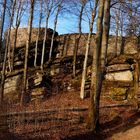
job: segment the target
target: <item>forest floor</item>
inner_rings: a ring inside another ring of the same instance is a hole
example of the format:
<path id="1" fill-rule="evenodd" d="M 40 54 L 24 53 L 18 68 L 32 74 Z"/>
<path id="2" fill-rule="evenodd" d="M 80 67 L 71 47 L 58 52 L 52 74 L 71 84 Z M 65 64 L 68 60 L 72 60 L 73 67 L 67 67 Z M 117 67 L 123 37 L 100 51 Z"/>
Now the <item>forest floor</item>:
<path id="1" fill-rule="evenodd" d="M 13 132 L 9 134 L 9 132 L 3 131 L 0 136 L 0 139 L 6 140 L 16 140 L 21 139 L 19 140 L 25 139 L 23 140 L 33 139 L 38 140 L 36 139 L 49 140 L 103 140 L 139 140 L 140 138 L 139 131 L 140 133 L 140 111 L 134 109 L 134 108 L 130 103 L 129 101 L 115 101 L 110 98 L 110 97 L 105 95 L 105 94 L 101 96 L 100 117 L 100 131 L 95 135 L 96 134 L 91 134 L 89 130 L 87 129 L 86 128 L 86 121 L 88 114 L 89 98 L 82 100 L 79 97 L 79 92 L 73 91 L 69 92 L 64 92 L 60 94 L 53 95 L 47 99 L 42 101 L 38 101 L 37 103 L 33 102 L 27 105 L 26 107 L 26 111 L 34 110 L 36 106 L 36 110 L 49 109 L 80 108 L 84 108 L 88 110 L 79 113 L 75 112 L 69 112 L 71 113 L 64 112 L 62 116 L 61 114 L 59 117 L 63 118 L 67 117 L 73 119 L 76 115 L 76 120 L 78 115 L 78 121 L 69 123 L 69 121 L 63 122 L 63 120 L 61 120 L 58 124 L 53 122 L 53 125 L 58 126 L 53 128 L 52 124 L 46 123 L 48 124 L 43 123 L 43 129 L 41 128 L 38 134 L 37 132 L 29 132 L 32 128 L 32 126 L 26 128 L 25 127 L 23 132 L 18 132 L 19 126 L 15 129 L 14 134 Z M 15 106 L 11 107 L 9 111 L 18 112 L 19 110 L 19 112 L 25 109 L 22 108 L 18 105 L 13 105 Z M 44 130 L 44 126 L 46 127 L 46 125 L 50 125 L 50 128 L 46 128 Z M 54 117 L 56 116 L 51 116 Z M 58 117 L 58 113 L 57 116 Z"/>

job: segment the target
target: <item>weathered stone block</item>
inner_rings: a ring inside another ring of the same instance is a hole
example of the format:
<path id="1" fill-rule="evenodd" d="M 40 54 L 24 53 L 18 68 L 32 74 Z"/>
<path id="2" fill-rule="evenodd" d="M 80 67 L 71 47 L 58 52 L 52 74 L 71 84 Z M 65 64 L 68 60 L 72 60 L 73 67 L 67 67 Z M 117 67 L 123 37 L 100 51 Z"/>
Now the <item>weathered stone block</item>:
<path id="1" fill-rule="evenodd" d="M 119 71 L 130 70 L 131 68 L 132 67 L 128 64 L 113 64 L 115 65 L 111 65 L 107 67 L 107 72 L 114 72 Z"/>
<path id="2" fill-rule="evenodd" d="M 21 95 L 22 88 L 21 90 L 22 86 L 21 88 L 22 82 L 22 74 L 20 74 L 15 76 L 9 77 L 7 78 L 5 82 L 4 89 L 4 99 L 7 101 L 17 101 L 19 98 L 20 93 Z"/>
<path id="3" fill-rule="evenodd" d="M 111 89 L 110 87 L 109 93 L 112 99 L 119 100 L 125 100 L 127 98 L 127 94 L 128 88 L 121 88 L 119 87 L 115 88 L 117 87 L 112 87 Z"/>
<path id="4" fill-rule="evenodd" d="M 129 70 L 125 71 L 122 71 L 110 73 L 108 73 L 105 75 L 105 79 L 109 81 L 118 81 L 129 82 L 133 81 L 133 75 L 131 71 Z"/>
<path id="5" fill-rule="evenodd" d="M 38 96 L 45 95 L 46 91 L 46 88 L 44 87 L 40 87 L 42 88 L 36 88 L 31 91 L 31 96 Z"/>
<path id="6" fill-rule="evenodd" d="M 12 92 L 16 92 L 17 90 L 21 90 L 19 88 L 21 87 L 22 79 L 22 75 L 15 75 L 17 76 L 8 77 L 5 81 L 4 90 L 4 94 L 6 94 Z"/>

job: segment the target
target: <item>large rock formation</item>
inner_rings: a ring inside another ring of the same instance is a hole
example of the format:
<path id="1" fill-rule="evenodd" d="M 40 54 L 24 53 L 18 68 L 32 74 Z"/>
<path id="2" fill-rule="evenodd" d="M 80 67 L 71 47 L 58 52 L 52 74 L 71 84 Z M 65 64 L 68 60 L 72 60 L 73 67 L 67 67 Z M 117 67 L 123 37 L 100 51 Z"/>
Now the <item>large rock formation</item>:
<path id="1" fill-rule="evenodd" d="M 137 56 L 127 55 L 122 55 L 113 59 L 109 62 L 109 66 L 107 68 L 106 72 L 107 72 L 105 76 L 105 84 L 106 82 L 109 89 L 109 94 L 113 99 L 118 100 L 125 100 L 129 98 L 130 100 L 130 93 L 133 97 L 134 95 L 134 89 L 136 77 L 136 72 L 138 71 L 136 65 L 138 63 Z"/>
<path id="2" fill-rule="evenodd" d="M 23 71 L 25 56 L 25 48 L 28 34 L 27 32 L 27 28 L 19 28 L 18 31 L 17 40 L 17 44 L 15 49 L 14 62 L 14 71 L 11 72 L 13 73 L 8 72 L 9 70 L 8 64 L 9 64 L 7 60 L 6 67 L 6 79 L 4 87 L 4 94 L 5 100 L 9 100 L 8 101 L 12 100 L 16 101 L 19 100 L 20 94 L 21 96 L 23 77 Z M 32 32 L 32 36 L 31 43 L 29 48 L 28 67 L 29 67 L 28 74 L 28 84 L 27 89 L 29 90 L 31 97 L 43 96 L 44 98 L 45 94 L 50 93 L 50 86 L 45 84 L 48 83 L 48 80 L 44 79 L 50 74 L 46 73 L 48 74 L 42 73 L 44 74 L 39 73 L 33 68 L 35 55 L 35 47 L 37 36 L 38 30 L 37 28 L 33 28 Z M 41 28 L 41 32 L 39 38 L 38 46 L 37 65 L 40 65 L 41 61 L 42 50 L 45 28 Z M 53 31 L 52 29 L 48 29 L 47 32 L 46 45 L 45 50 L 44 63 L 46 63 L 48 59 L 51 41 L 51 39 Z M 13 28 L 11 31 L 11 46 L 10 44 L 11 49 L 12 49 L 14 42 L 14 37 L 15 31 Z M 57 52 L 57 44 L 56 40 L 54 40 L 53 53 L 52 57 L 55 57 Z M 34 72 L 30 72 L 32 68 L 33 69 L 34 69 Z M 55 36 L 57 36 L 59 34 L 56 32 Z M 1 65 L 0 69 L 2 70 L 2 62 Z M 38 89 L 41 88 L 41 90 Z"/>
<path id="3" fill-rule="evenodd" d="M 51 78 L 49 78 L 48 73 L 43 73 L 39 70 L 35 69 L 30 69 L 28 72 L 27 84 L 28 100 L 31 99 L 39 98 L 43 98 L 50 95 L 51 93 Z M 20 97 L 21 97 L 21 93 L 23 89 L 23 71 L 15 73 L 14 72 L 7 76 L 4 87 L 4 100 L 12 102 L 19 101 Z"/>
<path id="4" fill-rule="evenodd" d="M 77 33 L 73 34 L 69 34 L 59 35 L 57 38 L 57 39 L 59 43 L 58 48 L 60 52 L 61 56 L 72 55 L 73 55 L 73 51 L 76 45 L 76 39 L 78 38 L 79 34 Z M 136 54 L 138 51 L 138 38 L 136 37 L 126 37 L 124 38 L 118 37 L 117 52 L 118 56 L 120 53 L 129 54 Z M 87 37 L 88 37 L 88 34 L 82 34 L 79 43 L 78 54 L 83 54 L 85 53 Z M 109 41 L 108 54 L 112 54 L 116 53 L 115 50 L 115 36 L 110 36 L 109 39 Z M 89 51 L 89 55 L 92 55 L 93 53 L 93 46 L 95 46 L 95 34 L 93 34 L 92 37 L 91 46 Z"/>
<path id="5" fill-rule="evenodd" d="M 25 48 L 28 35 L 27 28 L 20 28 L 18 29 L 17 42 L 15 52 L 15 68 L 23 67 L 23 63 L 25 58 Z M 33 66 L 34 62 L 35 54 L 35 49 L 37 36 L 38 32 L 38 28 L 33 28 L 32 31 L 32 35 L 31 42 L 29 50 L 28 64 L 30 67 Z M 39 38 L 37 54 L 37 65 L 40 65 L 41 61 L 42 49 L 44 36 L 45 30 L 45 28 L 41 28 L 40 30 L 40 34 Z M 53 32 L 53 30 L 52 29 L 48 29 L 47 32 L 47 36 L 46 40 L 45 51 L 44 62 L 46 62 L 48 60 L 50 47 L 51 45 L 51 39 Z M 55 39 L 54 42 L 52 54 L 53 54 L 52 57 L 55 57 L 57 53 L 57 42 Z M 14 42 L 14 37 L 15 31 L 14 28 L 11 32 L 11 47 L 13 46 Z M 58 34 L 56 31 L 55 36 L 59 35 Z"/>
<path id="6" fill-rule="evenodd" d="M 107 67 L 107 72 L 106 77 L 105 75 L 106 80 L 113 81 L 118 81 L 129 82 L 133 81 L 133 78 L 132 69 L 131 65 L 127 64 L 113 64 L 115 65 L 111 65 Z"/>
<path id="7" fill-rule="evenodd" d="M 119 71 L 112 73 L 110 73 L 106 74 L 105 78 L 107 79 L 105 80 L 114 81 L 118 81 L 129 82 L 133 81 L 133 75 L 131 71 L 129 70 L 125 70 L 127 71 Z"/>
<path id="8" fill-rule="evenodd" d="M 9 102 L 14 101 L 18 101 L 21 94 L 22 88 L 21 89 L 22 85 L 21 87 L 23 80 L 22 82 L 23 76 L 22 74 L 17 74 L 19 75 L 14 75 L 6 78 L 8 79 L 5 80 L 4 91 L 4 100 L 11 101 Z"/>
<path id="9" fill-rule="evenodd" d="M 17 42 L 16 46 L 17 48 L 22 47 L 26 45 L 26 43 L 28 36 L 28 29 L 26 28 L 19 28 L 17 34 Z M 35 43 L 37 38 L 38 32 L 38 28 L 32 28 L 32 36 L 31 40 L 32 44 L 34 41 Z M 45 28 L 41 28 L 40 31 L 39 41 L 43 41 L 45 32 Z M 15 29 L 12 29 L 11 32 L 11 37 L 10 35 L 11 41 L 11 48 L 14 44 L 14 39 L 15 33 Z M 51 38 L 53 31 L 52 29 L 48 29 L 47 32 L 47 36 L 46 40 L 51 39 Z M 56 36 L 59 34 L 56 32 L 55 36 Z"/>
<path id="10" fill-rule="evenodd" d="M 49 49 L 50 51 L 51 36 L 54 30 L 48 29 L 48 35 L 46 40 L 45 57 L 45 63 L 44 67 L 45 67 L 44 71 L 36 70 L 38 69 L 33 68 L 34 61 L 35 47 L 38 29 L 33 27 L 31 46 L 30 44 L 29 53 L 28 64 L 29 68 L 28 73 L 28 84 L 27 88 L 29 92 L 31 99 L 40 98 L 47 96 L 54 92 L 55 93 L 54 89 L 60 88 L 63 90 L 72 90 L 74 86 L 73 82 L 65 79 L 66 75 L 71 74 L 72 72 L 73 52 L 75 47 L 76 41 L 79 35 L 80 34 L 70 34 L 57 36 L 58 34 L 56 33 L 56 37 L 54 41 L 53 52 L 53 58 L 48 64 Z M 138 52 L 137 45 L 137 40 L 135 37 L 131 38 L 123 38 L 123 42 L 122 42 L 120 36 L 118 39 L 118 48 L 117 53 L 123 52 L 127 54 L 133 54 L 133 55 L 126 57 L 126 55 L 114 58 L 113 60 L 109 61 L 105 77 L 105 81 L 113 83 L 118 82 L 123 83 L 120 88 L 117 84 L 112 85 L 110 94 L 112 98 L 126 99 L 128 95 L 127 93 L 131 87 L 131 83 L 133 83 L 134 79 L 134 74 L 135 70 L 133 66 L 136 62 L 135 57 L 134 59 L 134 54 Z M 20 96 L 21 92 L 23 75 L 23 67 L 25 56 L 25 49 L 27 37 L 27 28 L 23 28 L 18 30 L 17 45 L 15 51 L 14 66 L 14 70 L 21 71 L 21 73 L 14 74 L 8 75 L 6 80 L 4 89 L 5 99 L 12 100 L 10 99 L 18 100 Z M 82 34 L 79 44 L 77 60 L 76 65 L 77 73 L 81 73 L 81 69 L 83 68 L 83 64 L 86 44 L 88 34 Z M 37 65 L 40 65 L 41 60 L 42 48 L 45 28 L 41 28 L 41 33 L 39 38 L 38 49 Z M 93 47 L 95 44 L 95 33 L 92 36 L 91 46 L 89 52 L 88 66 L 89 68 L 92 62 Z M 108 54 L 114 54 L 115 38 L 114 36 L 110 36 L 109 41 Z M 14 28 L 11 32 L 11 49 L 14 42 L 14 35 L 15 31 Z M 90 80 L 91 71 L 91 67 L 87 71 Z M 128 82 L 127 87 L 123 86 Z M 89 83 L 86 87 L 90 88 Z M 121 49 L 122 43 L 124 45 Z M 58 84 L 55 88 L 55 84 Z"/>

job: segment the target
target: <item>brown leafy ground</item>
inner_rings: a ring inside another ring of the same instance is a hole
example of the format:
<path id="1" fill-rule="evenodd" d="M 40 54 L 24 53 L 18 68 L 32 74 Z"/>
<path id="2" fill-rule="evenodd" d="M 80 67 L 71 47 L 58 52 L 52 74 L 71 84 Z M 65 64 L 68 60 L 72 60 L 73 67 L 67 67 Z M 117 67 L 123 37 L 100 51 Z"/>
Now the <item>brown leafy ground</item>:
<path id="1" fill-rule="evenodd" d="M 140 138 L 139 131 L 140 133 L 140 112 L 134 109 L 130 102 L 126 101 L 114 101 L 104 93 L 101 98 L 100 117 L 100 121 L 101 125 L 100 130 L 96 135 L 91 133 L 86 127 L 86 119 L 88 114 L 88 110 L 81 112 L 69 112 L 65 111 L 59 114 L 60 113 L 53 114 L 51 115 L 45 120 L 40 121 L 39 118 L 35 129 L 35 123 L 29 123 L 26 125 L 21 124 L 16 126 L 13 126 L 7 131 L 3 131 L 0 136 L 0 140 L 23 140 L 33 139 L 38 140 L 61 140 L 99 140 L 139 140 Z M 33 102 L 29 104 L 25 107 L 21 107 L 17 104 L 9 107 L 7 107 L 7 111 L 13 112 L 32 111 L 37 111 L 47 109 L 53 110 L 53 109 L 76 108 L 88 108 L 89 104 L 89 97 L 82 101 L 79 97 L 79 92 L 72 91 L 70 92 L 65 92 L 57 94 L 50 96 L 47 100 Z M 50 119 L 55 118 L 58 120 L 56 121 L 48 121 L 48 118 Z M 14 127 L 14 131 L 13 128 Z"/>

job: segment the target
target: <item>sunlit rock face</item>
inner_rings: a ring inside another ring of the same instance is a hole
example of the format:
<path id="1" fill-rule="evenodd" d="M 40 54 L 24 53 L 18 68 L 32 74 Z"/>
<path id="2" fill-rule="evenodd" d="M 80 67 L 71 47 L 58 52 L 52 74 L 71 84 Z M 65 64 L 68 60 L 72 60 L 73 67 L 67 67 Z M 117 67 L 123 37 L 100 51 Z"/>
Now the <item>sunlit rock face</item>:
<path id="1" fill-rule="evenodd" d="M 31 71 L 28 73 L 27 84 L 27 91 L 30 99 L 41 98 L 43 98 L 50 95 L 51 93 L 51 79 L 46 74 L 41 72 L 37 70 L 33 70 L 35 71 Z M 13 75 L 9 75 L 6 79 L 4 87 L 4 100 L 12 102 L 19 101 L 20 97 L 21 97 L 21 93 L 23 90 L 23 72 Z"/>
<path id="2" fill-rule="evenodd" d="M 118 71 L 131 70 L 131 66 L 128 64 L 113 64 L 115 65 L 111 65 L 107 67 L 107 72 L 114 72 Z"/>
<path id="3" fill-rule="evenodd" d="M 109 81 L 115 81 L 128 82 L 132 82 L 133 80 L 134 74 L 133 76 L 134 69 L 134 65 L 136 62 L 135 58 L 132 58 L 132 56 L 124 55 L 120 56 L 119 56 L 111 60 L 106 69 L 106 72 L 105 79 Z"/>
<path id="4" fill-rule="evenodd" d="M 25 47 L 27 43 L 28 37 L 28 29 L 26 28 L 19 28 L 17 34 L 16 45 L 14 57 L 14 67 L 18 69 L 22 67 L 23 69 L 23 63 L 25 59 Z M 28 56 L 29 54 L 28 61 L 28 66 L 31 67 L 34 65 L 35 52 L 36 46 L 36 42 L 38 34 L 38 28 L 33 28 L 32 30 L 31 41 L 29 49 L 29 51 Z M 42 54 L 42 50 L 45 32 L 45 28 L 41 28 L 40 31 L 39 40 L 38 38 L 37 55 L 37 65 L 40 65 L 41 61 Z M 47 35 L 45 45 L 44 59 L 44 63 L 48 60 L 51 43 L 51 40 L 53 32 L 53 30 L 49 28 L 47 30 Z M 15 29 L 12 29 L 11 31 L 10 40 L 10 44 L 11 52 L 14 45 L 15 37 Z M 52 51 L 52 58 L 56 57 L 57 52 L 57 48 L 58 44 L 56 40 L 54 39 Z M 57 34 L 59 33 L 55 32 L 55 37 L 59 35 Z M 12 55 L 12 53 L 10 54 Z M 12 56 L 10 57 L 12 58 Z"/>
<path id="5" fill-rule="evenodd" d="M 124 54 L 126 55 L 120 55 L 117 57 L 116 57 L 108 62 L 108 65 L 106 69 L 105 80 L 106 86 L 108 86 L 109 90 L 108 89 L 109 94 L 112 99 L 121 101 L 122 100 L 128 100 L 134 98 L 135 92 L 135 88 L 134 88 L 136 83 L 135 80 L 137 79 L 138 73 L 138 63 L 139 59 L 138 58 L 138 54 L 136 55 L 130 55 Z"/>
<path id="6" fill-rule="evenodd" d="M 127 88 L 113 87 L 111 89 L 110 87 L 109 93 L 112 99 L 119 100 L 126 100 L 127 98 L 127 93 L 128 95 L 127 91 L 128 93 L 128 88 Z"/>
<path id="7" fill-rule="evenodd" d="M 74 49 L 76 45 L 77 42 L 76 41 L 79 35 L 80 34 L 77 33 L 73 34 L 69 34 L 59 35 L 57 38 L 57 39 L 59 43 L 58 48 L 60 52 L 60 55 L 64 56 L 67 55 L 73 55 Z M 138 38 L 134 37 L 122 37 L 124 38 L 118 37 L 117 48 L 117 54 L 119 55 L 120 53 L 125 54 L 133 54 L 138 53 Z M 85 54 L 86 46 L 86 42 L 88 38 L 88 34 L 84 33 L 83 35 L 82 33 L 78 46 L 78 54 L 81 55 Z M 116 37 L 114 36 L 110 36 L 109 38 L 108 51 L 108 55 L 110 54 L 114 55 L 116 52 L 115 43 Z M 95 40 L 96 34 L 92 34 L 92 37 L 90 45 L 89 55 L 92 55 L 93 53 L 93 49 L 95 45 Z"/>
<path id="8" fill-rule="evenodd" d="M 28 38 L 28 28 L 19 28 L 17 34 L 17 40 L 16 47 L 18 48 L 26 45 L 26 42 Z M 32 28 L 31 42 L 35 42 L 37 38 L 38 34 L 38 28 Z M 45 28 L 41 28 L 40 30 L 39 41 L 43 41 L 45 33 Z M 10 35 L 11 41 L 10 39 L 11 43 L 11 48 L 14 44 L 15 30 L 16 29 L 12 29 L 11 32 L 11 37 Z M 53 32 L 53 30 L 48 28 L 47 31 L 47 35 L 46 40 L 51 39 Z M 59 34 L 56 32 L 55 35 L 56 36 Z"/>
<path id="9" fill-rule="evenodd" d="M 22 81 L 23 75 L 21 74 L 17 74 L 19 75 L 12 76 L 7 78 L 5 82 L 4 89 L 4 99 L 10 101 L 17 101 L 18 100 L 22 90 L 22 86 L 20 85 L 22 85 Z"/>
<path id="10" fill-rule="evenodd" d="M 133 75 L 131 71 L 129 70 L 125 71 L 122 71 L 111 73 L 106 74 L 105 78 L 107 79 L 105 80 L 114 81 L 120 81 L 129 82 L 133 81 Z"/>
<path id="11" fill-rule="evenodd" d="M 131 65 L 127 64 L 113 64 L 115 65 L 111 65 L 107 67 L 107 74 L 105 75 L 105 79 L 111 81 L 116 81 L 129 82 L 133 81 L 133 78 L 132 69 Z"/>
<path id="12" fill-rule="evenodd" d="M 136 54 L 138 52 L 137 47 L 134 43 L 130 41 L 131 42 L 129 42 L 125 45 L 124 52 L 126 54 Z"/>

